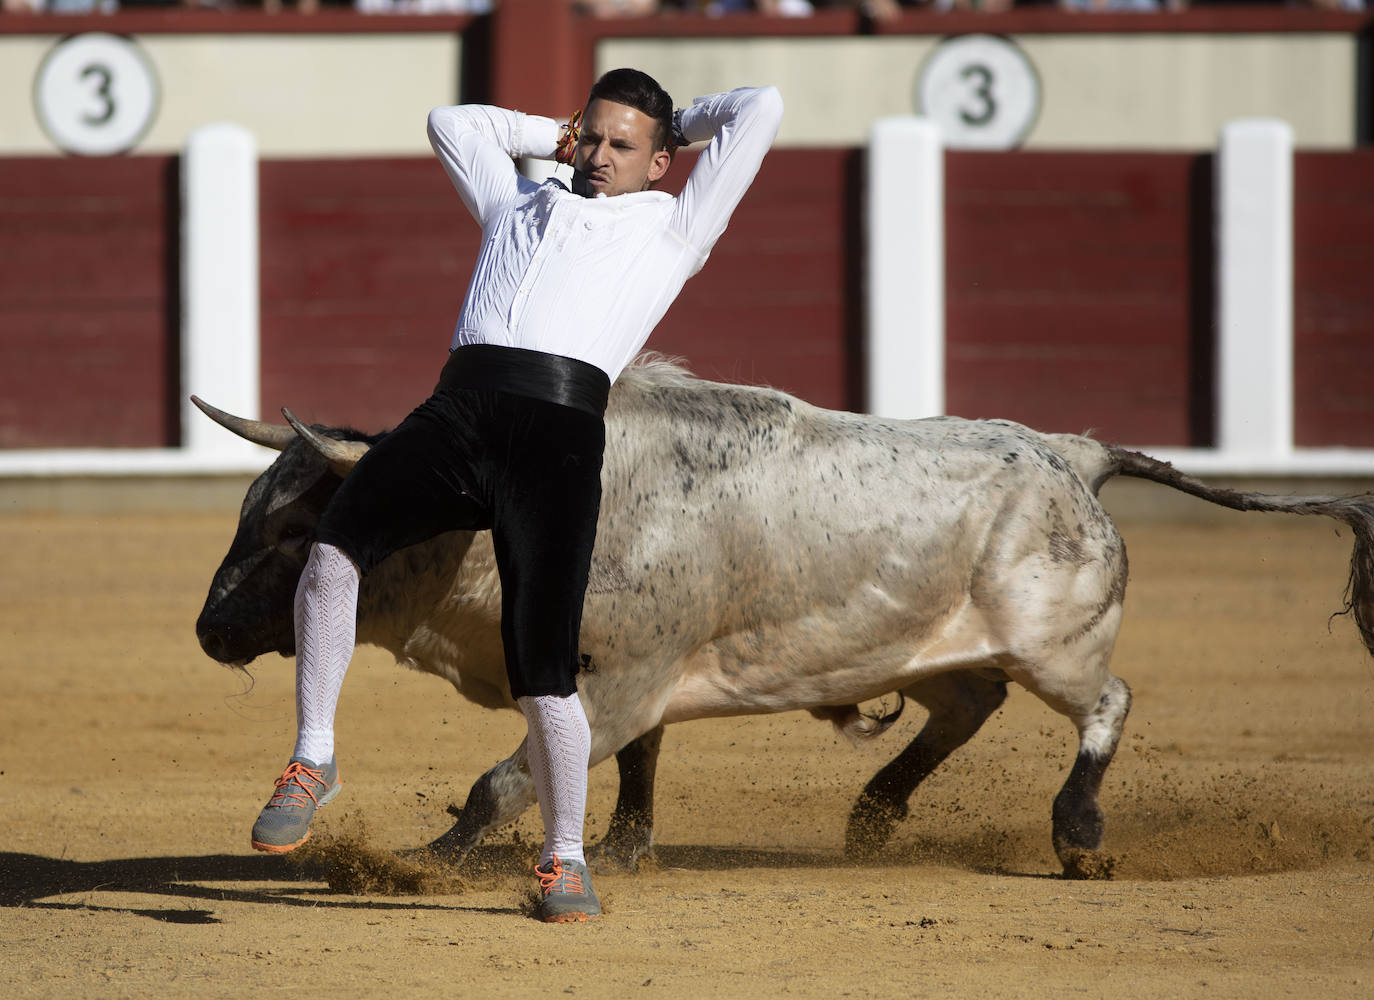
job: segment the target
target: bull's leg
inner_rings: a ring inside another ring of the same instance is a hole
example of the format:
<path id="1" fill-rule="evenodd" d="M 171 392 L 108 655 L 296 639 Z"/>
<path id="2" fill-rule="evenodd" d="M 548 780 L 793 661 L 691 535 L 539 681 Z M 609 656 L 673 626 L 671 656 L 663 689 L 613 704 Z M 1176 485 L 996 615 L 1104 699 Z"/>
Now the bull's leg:
<path id="1" fill-rule="evenodd" d="M 1104 826 L 1104 816 L 1098 804 L 1098 795 L 1104 774 L 1114 756 L 1131 703 L 1130 690 L 1123 680 L 1109 675 L 1096 706 L 1084 719 L 1076 719 L 1080 736 L 1079 752 L 1069 776 L 1054 802 L 1052 814 L 1054 847 L 1068 878 L 1111 878 L 1114 859 L 1099 852 Z"/>
<path id="2" fill-rule="evenodd" d="M 460 862 L 487 833 L 518 818 L 536 799 L 535 788 L 525 762 L 525 747 L 523 743 L 517 752 L 482 775 L 472 787 L 462 810 L 449 809 L 456 815 L 456 821 L 449 831 L 430 843 L 425 850 L 454 863 Z"/>
<path id="3" fill-rule="evenodd" d="M 879 771 L 864 789 L 852 809 L 846 832 L 845 851 L 849 857 L 867 857 L 875 854 L 887 843 L 896 825 L 908 814 L 908 800 L 920 783 L 955 750 L 964 744 L 1001 705 L 1006 695 L 1006 682 L 990 680 L 972 673 L 960 672 L 933 677 L 907 689 L 904 693 L 924 706 L 930 712 L 927 722 L 915 739 L 894 759 Z"/>
<path id="4" fill-rule="evenodd" d="M 588 857 L 602 869 L 636 870 L 640 860 L 652 856 L 654 782 L 664 727 L 658 726 L 629 743 L 615 754 L 620 776 L 618 798 L 605 836 L 587 851 Z"/>

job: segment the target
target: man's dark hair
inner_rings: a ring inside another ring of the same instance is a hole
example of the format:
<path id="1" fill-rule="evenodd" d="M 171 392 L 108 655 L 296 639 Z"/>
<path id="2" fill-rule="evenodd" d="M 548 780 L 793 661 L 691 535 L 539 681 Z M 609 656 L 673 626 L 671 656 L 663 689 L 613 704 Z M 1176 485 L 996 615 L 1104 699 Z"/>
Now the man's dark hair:
<path id="1" fill-rule="evenodd" d="M 622 68 L 607 72 L 592 86 L 587 103 L 597 99 L 629 106 L 655 120 L 657 126 L 654 135 L 655 149 L 667 149 L 672 129 L 673 105 L 671 97 L 652 77 L 638 70 L 627 68 Z"/>

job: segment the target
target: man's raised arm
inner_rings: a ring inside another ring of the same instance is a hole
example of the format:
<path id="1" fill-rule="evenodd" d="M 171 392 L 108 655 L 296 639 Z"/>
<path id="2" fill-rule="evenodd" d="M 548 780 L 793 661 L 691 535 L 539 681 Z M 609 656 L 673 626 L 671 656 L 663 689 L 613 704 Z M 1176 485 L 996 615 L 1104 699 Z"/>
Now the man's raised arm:
<path id="1" fill-rule="evenodd" d="M 739 88 L 726 93 L 698 98 L 691 107 L 680 110 L 675 116 L 676 131 L 688 142 L 711 140 L 700 155 L 678 200 L 676 229 L 705 257 L 723 232 L 732 213 L 753 180 L 779 129 L 784 105 L 776 87 Z"/>
<path id="2" fill-rule="evenodd" d="M 469 211 L 481 226 L 515 197 L 523 180 L 511 159 L 526 156 L 552 159 L 559 135 L 559 124 L 552 119 L 485 105 L 436 107 L 429 113 L 427 129 L 431 144 Z"/>

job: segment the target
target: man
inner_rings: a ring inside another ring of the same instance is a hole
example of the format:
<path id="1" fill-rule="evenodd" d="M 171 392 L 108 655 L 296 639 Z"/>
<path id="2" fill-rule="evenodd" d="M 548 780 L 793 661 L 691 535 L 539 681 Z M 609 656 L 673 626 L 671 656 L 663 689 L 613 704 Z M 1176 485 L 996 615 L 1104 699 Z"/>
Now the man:
<path id="1" fill-rule="evenodd" d="M 258 850 L 284 854 L 306 841 L 313 813 L 340 790 L 333 737 L 334 710 L 353 648 L 359 578 L 396 550 L 453 529 L 491 529 L 502 586 L 502 638 L 511 694 L 528 721 L 527 754 L 547 837 L 535 871 L 542 888 L 541 918 L 554 923 L 600 916 L 583 853 L 582 835 L 590 748 L 590 729 L 576 692 L 580 620 L 599 508 L 605 408 L 609 386 L 638 352 L 687 279 L 701 268 L 753 178 L 778 129 L 783 105 L 775 88 L 741 89 L 708 97 L 679 112 L 652 77 L 623 68 L 598 79 L 582 112 L 564 127 L 546 118 L 484 106 L 437 107 L 428 117 L 430 141 L 465 204 L 482 228 L 482 245 L 435 393 L 357 463 L 324 513 L 296 594 L 298 736 L 292 757 L 252 832 Z M 709 140 L 678 198 L 651 189 L 668 170 L 677 146 Z M 554 180 L 538 186 L 517 173 L 512 157 L 554 157 L 573 166 L 572 192 Z"/>

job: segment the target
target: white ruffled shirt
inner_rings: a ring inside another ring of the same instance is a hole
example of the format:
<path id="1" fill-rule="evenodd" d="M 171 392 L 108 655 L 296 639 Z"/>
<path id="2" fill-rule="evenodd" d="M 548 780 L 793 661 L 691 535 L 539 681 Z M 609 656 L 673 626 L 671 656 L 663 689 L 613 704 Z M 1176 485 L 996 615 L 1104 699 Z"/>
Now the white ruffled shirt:
<path id="1" fill-rule="evenodd" d="M 579 359 L 603 369 L 613 382 L 641 348 L 688 278 L 700 270 L 754 177 L 779 128 L 783 107 L 777 89 L 744 88 L 699 99 L 679 114 L 678 126 L 689 141 L 709 140 L 678 197 L 654 190 L 588 199 L 567 191 L 556 180 L 537 184 L 519 174 L 512 157 L 553 158 L 560 127 L 553 119 L 481 105 L 435 108 L 428 117 L 429 140 L 468 209 L 482 228 L 482 243 L 451 345 L 492 344 L 525 348 Z"/>

